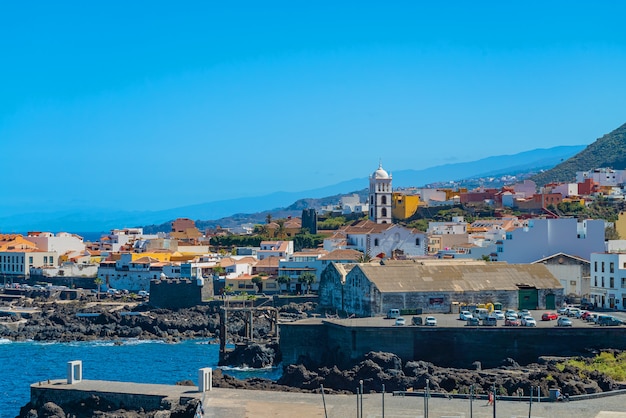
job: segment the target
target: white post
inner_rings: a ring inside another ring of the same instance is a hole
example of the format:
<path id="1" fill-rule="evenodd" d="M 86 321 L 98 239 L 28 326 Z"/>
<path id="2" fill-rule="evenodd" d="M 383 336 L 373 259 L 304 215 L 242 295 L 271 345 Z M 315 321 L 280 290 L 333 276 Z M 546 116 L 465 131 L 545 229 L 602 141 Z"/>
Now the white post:
<path id="1" fill-rule="evenodd" d="M 77 383 L 82 381 L 82 360 L 76 360 L 74 361 L 69 361 L 67 364 L 67 383 L 72 384 Z"/>
<path id="2" fill-rule="evenodd" d="M 198 376 L 198 386 L 199 392 L 204 392 L 212 390 L 212 368 L 200 368 Z"/>

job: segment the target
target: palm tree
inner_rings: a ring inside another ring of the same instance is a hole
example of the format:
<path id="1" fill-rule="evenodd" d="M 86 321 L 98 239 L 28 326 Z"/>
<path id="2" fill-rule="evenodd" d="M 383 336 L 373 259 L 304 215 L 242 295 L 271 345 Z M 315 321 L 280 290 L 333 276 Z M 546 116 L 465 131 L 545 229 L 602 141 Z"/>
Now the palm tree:
<path id="1" fill-rule="evenodd" d="M 284 224 L 285 224 L 285 220 L 283 219 L 279 219 L 281 220 L 277 220 L 278 227 L 276 233 L 276 237 L 280 239 L 285 239 L 286 237 L 286 230 Z"/>
<path id="2" fill-rule="evenodd" d="M 289 291 L 290 289 L 290 287 L 291 277 L 290 277 L 286 275 L 282 275 L 277 278 L 277 282 L 282 285 L 284 285 L 286 286 L 286 290 Z"/>
<path id="3" fill-rule="evenodd" d="M 94 280 L 94 284 L 96 284 L 97 288 L 97 298 L 99 301 L 100 297 L 100 287 L 103 283 L 103 281 L 100 277 L 96 277 Z"/>
<path id="4" fill-rule="evenodd" d="M 306 286 L 306 293 L 308 293 L 308 291 L 312 283 L 316 282 L 315 281 L 316 276 L 312 273 L 308 271 L 306 271 L 299 276 L 298 281 L 300 283 Z"/>
<path id="5" fill-rule="evenodd" d="M 360 263 L 369 263 L 372 259 L 372 258 L 369 254 L 365 253 L 365 254 L 360 255 L 357 261 Z"/>

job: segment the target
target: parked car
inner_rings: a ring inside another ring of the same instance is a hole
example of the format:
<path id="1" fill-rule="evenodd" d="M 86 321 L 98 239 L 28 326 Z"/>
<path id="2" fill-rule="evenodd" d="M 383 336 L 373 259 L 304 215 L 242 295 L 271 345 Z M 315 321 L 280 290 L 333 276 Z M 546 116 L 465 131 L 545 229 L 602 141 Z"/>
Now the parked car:
<path id="1" fill-rule="evenodd" d="M 542 316 L 542 321 L 546 321 L 557 320 L 558 316 L 556 313 L 552 312 L 545 312 Z"/>
<path id="2" fill-rule="evenodd" d="M 437 325 L 437 321 L 435 317 L 431 316 L 427 316 L 425 319 L 425 325 L 428 326 L 435 326 Z"/>
<path id="3" fill-rule="evenodd" d="M 579 317 L 580 315 L 580 309 L 576 308 L 568 308 L 566 312 L 567 316 L 572 317 Z"/>
<path id="4" fill-rule="evenodd" d="M 399 317 L 400 315 L 400 310 L 398 309 L 389 309 L 387 316 L 388 319 L 395 319 Z"/>
<path id="5" fill-rule="evenodd" d="M 473 313 L 473 317 L 474 316 L 480 319 L 483 319 L 489 316 L 489 312 L 488 309 L 484 308 L 476 308 Z"/>
<path id="6" fill-rule="evenodd" d="M 591 313 L 592 312 L 586 311 L 584 311 L 584 312 L 580 317 L 581 320 L 587 320 L 587 319 Z"/>
<path id="7" fill-rule="evenodd" d="M 505 314 L 505 320 L 517 320 L 518 318 L 518 316 L 516 312 L 514 311 L 507 311 Z"/>
<path id="8" fill-rule="evenodd" d="M 495 310 L 492 312 L 492 316 L 493 316 L 498 320 L 504 320 L 505 318 L 505 317 L 504 313 L 500 310 Z"/>
<path id="9" fill-rule="evenodd" d="M 144 290 L 139 290 L 141 291 L 138 291 L 137 295 L 141 297 L 147 297 L 149 296 L 149 292 L 148 292 Z"/>
<path id="10" fill-rule="evenodd" d="M 395 320 L 395 325 L 398 326 L 404 326 L 406 323 L 405 318 L 401 317 L 397 317 Z"/>
<path id="11" fill-rule="evenodd" d="M 569 317 L 564 316 L 560 316 L 557 320 L 557 326 L 562 327 L 570 327 L 572 326 L 572 322 Z"/>
<path id="12" fill-rule="evenodd" d="M 589 315 L 584 319 L 588 322 L 591 322 L 596 323 L 598 318 L 600 315 L 597 313 L 589 313 Z"/>
<path id="13" fill-rule="evenodd" d="M 473 318 L 473 314 L 470 311 L 464 310 L 465 311 L 461 311 L 459 315 L 459 319 L 462 320 L 466 321 L 471 318 Z"/>
<path id="14" fill-rule="evenodd" d="M 496 317 L 490 316 L 483 319 L 483 325 L 486 326 L 497 326 L 497 319 L 495 318 Z"/>
<path id="15" fill-rule="evenodd" d="M 589 301 L 585 302 L 582 302 L 580 306 L 582 310 L 593 310 L 595 309 L 595 305 L 591 302 L 587 302 Z"/>
<path id="16" fill-rule="evenodd" d="M 537 324 L 535 319 L 531 316 L 524 316 L 521 321 L 521 323 L 523 326 L 530 327 L 535 327 Z"/>
<path id="17" fill-rule="evenodd" d="M 466 325 L 469 326 L 478 326 L 480 323 L 478 318 L 474 317 L 470 318 L 465 322 L 467 322 Z"/>
<path id="18" fill-rule="evenodd" d="M 509 309 L 505 311 L 505 316 L 508 315 L 515 315 L 517 318 L 517 313 L 516 311 L 512 309 Z"/>
<path id="19" fill-rule="evenodd" d="M 520 326 L 520 320 L 516 318 L 507 318 L 509 319 L 505 319 L 505 326 Z"/>
<path id="20" fill-rule="evenodd" d="M 624 322 L 617 318 L 610 316 L 606 315 L 602 315 L 598 317 L 597 324 L 601 326 L 618 326 L 624 324 Z"/>

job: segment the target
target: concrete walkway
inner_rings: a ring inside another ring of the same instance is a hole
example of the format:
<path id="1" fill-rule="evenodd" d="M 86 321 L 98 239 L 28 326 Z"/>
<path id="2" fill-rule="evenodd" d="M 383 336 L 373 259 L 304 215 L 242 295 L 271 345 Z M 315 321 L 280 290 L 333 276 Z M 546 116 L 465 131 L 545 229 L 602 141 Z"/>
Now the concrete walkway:
<path id="1" fill-rule="evenodd" d="M 321 394 L 263 391 L 214 388 L 205 394 L 204 408 L 206 417 L 219 418 L 311 418 L 315 417 L 342 418 L 357 417 L 357 395 L 325 395 L 326 415 Z M 529 407 L 533 408 L 530 415 L 535 418 L 626 418 L 626 394 L 581 401 L 550 403 L 546 402 L 529 404 L 528 402 L 512 401 L 497 401 L 496 406 L 496 417 L 529 417 Z M 100 393 L 135 394 L 144 399 L 153 397 L 177 400 L 182 397 L 203 399 L 196 386 L 155 385 L 119 382 L 86 380 L 70 385 L 60 379 L 49 382 L 38 382 L 30 386 L 37 392 L 50 394 L 59 391 L 65 392 L 65 398 L 83 396 L 87 393 Z M 486 400 L 473 400 L 471 415 L 469 400 L 438 398 L 430 398 L 428 406 L 429 412 L 428 417 L 490 418 L 494 416 L 492 407 L 486 405 Z M 384 398 L 385 418 L 424 418 L 424 398 L 415 396 L 394 396 L 386 393 Z M 363 414 L 361 418 L 379 418 L 383 416 L 383 394 L 365 394 L 363 398 Z"/>

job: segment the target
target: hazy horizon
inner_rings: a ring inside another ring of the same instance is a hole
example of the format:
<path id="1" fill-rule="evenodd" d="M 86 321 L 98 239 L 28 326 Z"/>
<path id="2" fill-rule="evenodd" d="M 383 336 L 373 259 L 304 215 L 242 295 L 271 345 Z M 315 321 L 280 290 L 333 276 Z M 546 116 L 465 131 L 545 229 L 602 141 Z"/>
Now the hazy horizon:
<path id="1" fill-rule="evenodd" d="M 305 8 L 290 2 L 219 4 L 191 2 L 182 7 L 158 1 L 145 5 L 113 1 L 104 5 L 64 1 L 33 6 L 19 3 L 3 5 L 0 15 L 0 40 L 6 63 L 0 70 L 4 83 L 0 104 L 1 164 L 6 174 L 2 192 L 4 213 L 69 207 L 124 207 L 130 210 L 155 210 L 272 193 L 310 190 L 369 175 L 381 160 L 390 171 L 424 168 L 562 145 L 586 145 L 624 123 L 623 114 L 626 84 L 626 33 L 620 29 L 625 4 L 568 2 L 511 4 L 502 2 L 429 4 L 360 2 L 358 7 L 322 1 Z"/>

